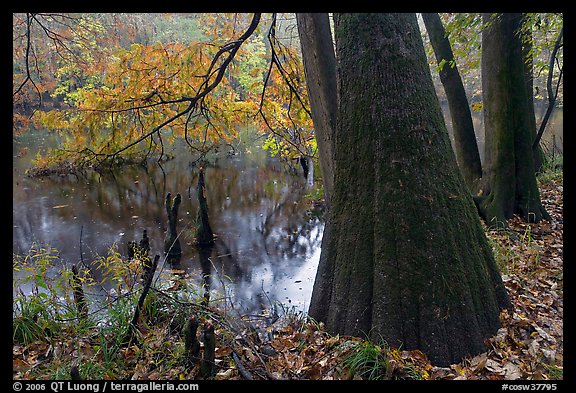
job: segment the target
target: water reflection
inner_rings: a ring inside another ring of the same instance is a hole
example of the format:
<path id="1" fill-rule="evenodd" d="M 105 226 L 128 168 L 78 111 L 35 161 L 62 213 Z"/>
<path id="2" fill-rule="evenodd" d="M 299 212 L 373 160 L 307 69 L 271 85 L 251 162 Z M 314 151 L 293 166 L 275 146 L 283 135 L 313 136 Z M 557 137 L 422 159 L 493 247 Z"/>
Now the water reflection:
<path id="1" fill-rule="evenodd" d="M 320 249 L 323 227 L 322 219 L 309 217 L 302 199 L 310 190 L 304 177 L 287 174 L 279 161 L 268 159 L 263 152 L 249 156 L 222 157 L 205 168 L 207 200 L 212 228 L 217 238 L 212 248 L 199 252 L 194 245 L 196 213 L 198 206 L 195 190 L 199 170 L 183 159 L 176 159 L 159 165 L 151 164 L 146 168 L 138 166 L 124 168 L 111 174 L 102 175 L 92 172 L 76 177 L 72 176 L 31 179 L 23 175 L 26 165 L 22 159 L 14 159 L 13 206 L 13 252 L 26 253 L 34 240 L 59 249 L 64 265 L 80 261 L 80 228 L 85 260 L 92 260 L 97 255 L 106 255 L 109 246 L 116 243 L 120 252 L 126 256 L 128 242 L 140 239 L 145 228 L 149 237 L 150 255 L 164 255 L 164 239 L 167 228 L 165 195 L 181 193 L 182 198 L 178 214 L 177 230 L 182 249 L 181 259 L 172 261 L 172 267 L 185 270 L 212 291 L 226 291 L 235 303 L 235 308 L 249 313 L 260 309 L 264 290 L 266 298 L 305 311 L 309 301 Z"/>

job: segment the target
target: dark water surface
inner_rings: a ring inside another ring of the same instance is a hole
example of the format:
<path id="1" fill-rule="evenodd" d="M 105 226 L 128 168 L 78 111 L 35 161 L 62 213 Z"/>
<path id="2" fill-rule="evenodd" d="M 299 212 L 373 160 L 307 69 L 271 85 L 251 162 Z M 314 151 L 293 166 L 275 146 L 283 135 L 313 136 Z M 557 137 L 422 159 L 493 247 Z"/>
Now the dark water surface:
<path id="1" fill-rule="evenodd" d="M 127 255 L 126 242 L 141 239 L 143 229 L 147 230 L 151 245 L 150 255 L 158 254 L 164 259 L 163 245 L 167 223 L 165 200 L 167 193 L 182 195 L 177 228 L 183 252 L 178 268 L 189 272 L 191 278 L 200 282 L 203 274 L 210 273 L 212 289 L 227 293 L 233 300 L 236 309 L 246 312 L 257 312 L 264 306 L 270 307 L 271 303 L 280 302 L 287 307 L 303 311 L 307 310 L 319 257 L 324 224 L 322 218 L 312 214 L 304 200 L 307 193 L 314 192 L 302 175 L 289 174 L 279 161 L 268 157 L 264 151 L 256 149 L 251 153 L 216 158 L 205 169 L 206 192 L 212 230 L 218 237 L 209 259 L 201 261 L 196 248 L 192 245 L 197 208 L 196 189 L 199 168 L 190 165 L 190 156 L 184 154 L 159 166 L 155 162 L 146 169 L 140 166 L 125 167 L 103 177 L 94 172 L 81 176 L 52 177 L 40 179 L 28 178 L 23 174 L 35 149 L 41 149 L 43 139 L 37 134 L 14 142 L 13 211 L 13 253 L 26 254 L 34 241 L 56 248 L 62 257 L 62 266 L 80 262 L 80 234 L 82 229 L 82 248 L 85 261 L 93 261 L 97 255 L 106 255 L 110 246 L 116 244 L 121 255 Z M 31 146 L 26 154 L 22 154 L 24 145 Z"/>

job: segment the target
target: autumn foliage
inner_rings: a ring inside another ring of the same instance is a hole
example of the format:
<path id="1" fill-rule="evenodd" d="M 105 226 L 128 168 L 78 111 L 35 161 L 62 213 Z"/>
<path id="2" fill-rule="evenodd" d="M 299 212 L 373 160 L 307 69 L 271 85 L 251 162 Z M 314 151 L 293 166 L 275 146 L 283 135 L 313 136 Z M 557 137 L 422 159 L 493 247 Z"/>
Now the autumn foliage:
<path id="1" fill-rule="evenodd" d="M 56 69 L 50 81 L 30 83 L 16 95 L 14 100 L 32 106 L 34 101 L 30 96 L 36 87 L 51 98 L 54 107 L 42 106 L 30 116 L 36 126 L 59 132 L 61 141 L 58 148 L 38 159 L 37 166 L 49 166 L 66 160 L 80 166 L 90 166 L 112 158 L 140 160 L 152 157 L 169 158 L 168 149 L 176 143 L 187 143 L 192 153 L 205 153 L 216 146 L 230 144 L 238 138 L 239 130 L 249 128 L 253 132 L 265 135 L 265 147 L 275 154 L 291 158 L 316 154 L 312 123 L 310 119 L 302 66 L 295 44 L 278 37 L 275 19 L 267 18 L 268 31 L 257 30 L 239 45 L 238 39 L 251 23 L 251 15 L 217 14 L 203 14 L 186 20 L 196 28 L 196 37 L 188 40 L 138 42 L 122 45 L 122 37 L 134 36 L 129 24 L 108 24 L 93 17 L 78 17 L 74 30 L 60 25 L 53 27 L 59 31 L 84 31 L 81 25 L 90 23 L 90 35 L 79 45 L 64 35 L 58 42 L 74 56 L 63 57 L 49 64 Z M 26 72 L 14 72 L 14 86 L 26 79 Z M 25 49 L 21 44 L 13 56 L 24 63 Z M 48 70 L 41 70 L 36 79 L 46 77 Z M 47 46 L 42 52 L 50 53 L 56 50 Z M 27 118 L 16 111 L 19 120 Z M 30 122 L 19 121 L 22 127 Z"/>

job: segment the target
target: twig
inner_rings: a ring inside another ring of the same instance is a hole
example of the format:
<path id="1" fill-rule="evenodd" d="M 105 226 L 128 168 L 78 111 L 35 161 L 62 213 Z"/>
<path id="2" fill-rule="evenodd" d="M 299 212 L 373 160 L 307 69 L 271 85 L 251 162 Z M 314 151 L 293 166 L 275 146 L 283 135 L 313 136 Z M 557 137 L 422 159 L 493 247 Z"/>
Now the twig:
<path id="1" fill-rule="evenodd" d="M 254 379 L 251 373 L 244 367 L 235 351 L 233 351 L 232 354 L 233 359 L 236 365 L 241 376 L 246 380 L 252 380 Z"/>
<path id="2" fill-rule="evenodd" d="M 131 322 L 130 323 L 126 337 L 124 341 L 130 343 L 134 338 L 134 334 L 137 327 L 137 323 L 139 318 L 140 312 L 150 288 L 155 271 L 157 267 L 160 256 L 156 255 L 153 262 L 150 272 L 142 292 L 139 299 Z"/>

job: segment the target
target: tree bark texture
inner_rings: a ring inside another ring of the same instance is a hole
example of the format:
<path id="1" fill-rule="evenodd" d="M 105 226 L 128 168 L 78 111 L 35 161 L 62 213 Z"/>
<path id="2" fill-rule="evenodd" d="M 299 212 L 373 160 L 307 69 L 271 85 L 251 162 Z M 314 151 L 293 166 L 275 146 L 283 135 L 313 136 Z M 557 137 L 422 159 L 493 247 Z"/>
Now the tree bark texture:
<path id="1" fill-rule="evenodd" d="M 319 155 L 320 167 L 323 183 L 325 199 L 328 206 L 330 205 L 330 199 L 333 193 L 334 174 L 333 145 L 333 139 L 336 117 L 337 96 L 336 89 L 336 63 L 328 13 L 297 13 L 296 16 L 307 86 Z"/>
<path id="2" fill-rule="evenodd" d="M 532 146 L 534 134 L 530 126 L 531 122 L 526 87 L 521 37 L 518 33 L 521 17 L 521 13 L 483 14 L 484 29 L 482 33 L 482 56 L 481 63 L 485 135 L 485 148 L 484 175 L 481 193 L 476 199 L 480 213 L 489 226 L 506 226 L 506 220 L 517 213 L 529 222 L 537 222 L 549 216 L 541 204 L 535 173 Z"/>
<path id="3" fill-rule="evenodd" d="M 450 43 L 438 13 L 422 13 L 423 18 L 437 62 L 441 68 L 439 73 L 447 98 L 453 127 L 456 158 L 460 169 L 470 191 L 474 193 L 476 190 L 477 182 L 482 176 L 482 167 L 472 117 L 463 83 L 457 67 L 454 61 L 454 57 Z"/>
<path id="4" fill-rule="evenodd" d="M 329 332 L 363 336 L 407 349 L 421 349 L 435 364 L 446 365 L 460 361 L 463 357 L 485 351 L 484 340 L 499 329 L 499 311 L 511 305 L 470 195 L 458 168 L 432 81 L 415 14 L 335 14 L 336 53 L 338 68 L 338 113 L 335 137 L 335 178 L 334 191 L 325 229 L 321 255 L 309 311 L 311 317 L 324 322 Z"/>

